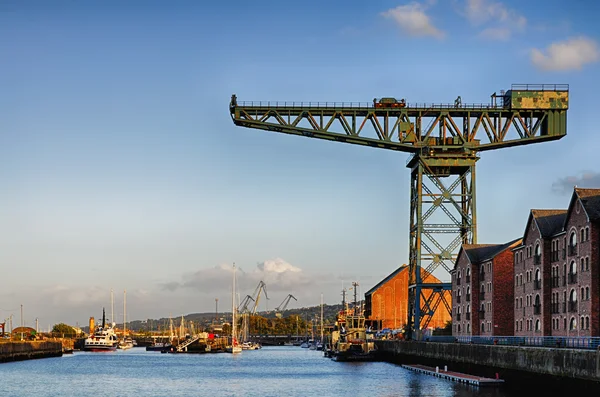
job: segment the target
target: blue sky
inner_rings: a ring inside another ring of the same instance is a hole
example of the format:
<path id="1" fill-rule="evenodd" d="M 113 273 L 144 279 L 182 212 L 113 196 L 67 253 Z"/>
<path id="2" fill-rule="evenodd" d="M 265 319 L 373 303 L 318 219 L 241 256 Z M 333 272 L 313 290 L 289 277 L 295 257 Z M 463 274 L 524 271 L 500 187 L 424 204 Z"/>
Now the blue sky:
<path id="1" fill-rule="evenodd" d="M 521 235 L 530 208 L 566 208 L 572 185 L 600 187 L 596 153 L 600 142 L 594 123 L 600 89 L 597 4 L 587 1 L 459 1 L 304 1 L 300 4 L 282 1 L 225 2 L 157 1 L 11 1 L 0 2 L 0 172 L 0 268 L 0 319 L 18 315 L 22 303 L 28 325 L 39 317 L 42 328 L 60 321 L 84 323 L 110 303 L 110 288 L 114 288 L 117 303 L 126 288 L 129 317 L 139 319 L 213 310 L 216 297 L 221 310 L 230 310 L 230 267 L 234 261 L 240 268 L 240 296 L 250 295 L 261 278 L 267 282 L 269 309 L 277 306 L 289 292 L 298 297 L 297 307 L 317 305 L 323 292 L 326 303 L 338 303 L 342 287 L 359 280 L 362 294 L 408 259 L 409 174 L 405 154 L 234 127 L 227 110 L 233 92 L 242 100 L 365 101 L 384 96 L 403 97 L 412 102 L 451 102 L 460 94 L 464 102 L 486 102 L 492 92 L 510 88 L 510 83 L 569 83 L 571 94 L 567 136 L 560 141 L 483 153 L 477 169 L 479 242 L 505 242 Z"/>

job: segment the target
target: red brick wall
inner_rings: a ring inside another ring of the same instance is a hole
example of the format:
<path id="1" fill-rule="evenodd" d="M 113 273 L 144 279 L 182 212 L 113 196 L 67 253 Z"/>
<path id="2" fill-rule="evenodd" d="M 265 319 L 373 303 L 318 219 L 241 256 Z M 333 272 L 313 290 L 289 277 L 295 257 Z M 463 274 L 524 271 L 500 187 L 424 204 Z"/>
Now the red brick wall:
<path id="1" fill-rule="evenodd" d="M 465 253 L 461 250 L 452 274 L 453 306 L 453 336 L 468 336 L 479 335 L 483 336 L 504 335 L 514 335 L 514 311 L 513 307 L 514 291 L 513 247 L 506 249 L 497 255 L 490 261 L 472 264 Z M 470 267 L 471 283 L 466 282 L 466 271 Z M 459 289 L 461 293 L 461 303 L 457 302 L 457 296 Z M 482 319 L 480 312 L 483 303 L 485 312 Z M 470 300 L 467 300 L 467 284 L 470 290 Z M 485 270 L 485 276 L 481 278 L 481 265 Z M 461 284 L 457 283 L 459 271 L 461 275 Z M 485 296 L 482 298 L 480 292 L 483 286 Z M 470 312 L 471 318 L 467 321 L 466 312 Z M 461 321 L 457 320 L 460 307 Z M 491 291 L 487 288 L 491 283 Z M 482 332 L 482 322 L 484 327 Z"/>
<path id="2" fill-rule="evenodd" d="M 512 305 L 514 309 L 514 335 L 519 336 L 525 335 L 526 331 L 526 324 L 524 315 L 526 302 L 525 295 L 525 261 L 520 259 L 525 257 L 526 249 L 522 246 L 513 252 L 514 269 L 513 272 L 515 281 L 514 286 L 514 297 Z"/>
<path id="3" fill-rule="evenodd" d="M 479 292 L 479 305 L 478 309 L 480 314 L 478 323 L 476 324 L 479 329 L 479 334 L 482 336 L 489 336 L 493 335 L 493 308 L 490 306 L 493 301 L 493 272 L 492 261 L 485 261 L 478 265 L 479 283 L 477 284 Z M 486 313 L 481 314 L 481 308 L 482 304 Z M 481 268 L 484 268 L 485 273 L 482 277 Z M 484 290 L 484 297 L 481 296 L 481 290 Z"/>
<path id="4" fill-rule="evenodd" d="M 596 337 L 600 336 L 600 223 L 590 224 L 590 233 L 591 245 L 590 249 L 591 287 L 591 310 L 592 314 L 591 321 L 591 330 L 590 328 L 591 335 Z"/>
<path id="5" fill-rule="evenodd" d="M 493 295 L 492 300 L 492 334 L 501 336 L 514 335 L 514 311 L 513 307 L 514 297 L 514 278 L 513 255 L 512 249 L 508 248 L 493 258 L 492 291 Z"/>
<path id="6" fill-rule="evenodd" d="M 567 257 L 566 261 L 568 273 L 573 261 L 575 262 L 577 278 L 576 282 L 572 283 L 568 282 L 566 288 L 561 286 L 560 291 L 566 290 L 567 294 L 567 313 L 561 313 L 560 330 L 562 335 L 575 336 L 597 336 L 598 332 L 594 334 L 593 323 L 598 321 L 598 310 L 597 306 L 598 294 L 593 292 L 594 286 L 598 285 L 597 277 L 598 270 L 594 271 L 594 263 L 593 258 L 594 246 L 593 242 L 597 243 L 597 237 L 594 241 L 593 234 L 593 229 L 590 230 L 590 239 L 585 241 L 581 240 L 581 229 L 587 227 L 591 226 L 587 219 L 587 215 L 580 202 L 577 198 L 570 209 L 571 211 L 568 216 L 566 226 L 566 230 L 567 246 L 570 242 L 570 237 L 573 232 L 576 233 L 577 245 L 575 252 L 572 256 L 567 248 Z M 570 295 L 572 290 L 575 290 L 577 295 L 577 303 L 575 311 L 570 311 L 569 304 Z M 581 270 L 581 259 L 589 258 L 590 266 L 590 270 Z M 591 288 L 590 295 L 591 299 L 586 299 L 582 294 L 582 289 Z M 590 321 L 590 328 L 585 327 L 582 330 L 582 316 L 584 321 L 588 317 Z M 570 329 L 570 323 L 572 318 L 576 319 L 577 327 L 573 330 Z M 564 320 L 565 316 L 567 320 L 567 330 L 564 329 Z"/>
<path id="7" fill-rule="evenodd" d="M 542 253 L 541 262 L 542 280 L 542 315 L 543 335 L 546 336 L 552 335 L 552 304 L 551 300 L 553 291 L 551 281 L 552 272 L 551 251 L 552 237 L 543 240 L 542 245 Z"/>
<path id="8" fill-rule="evenodd" d="M 522 336 L 542 336 L 544 328 L 544 318 L 542 314 L 545 310 L 543 288 L 545 284 L 544 279 L 543 265 L 535 265 L 535 252 L 536 244 L 540 244 L 543 262 L 545 258 L 543 249 L 544 243 L 536 223 L 530 214 L 523 241 L 523 261 L 516 266 L 516 271 L 523 275 L 523 285 L 515 287 L 515 297 L 523 300 L 523 308 L 518 309 L 514 309 L 514 320 L 522 321 L 523 325 L 523 329 L 515 332 L 515 335 Z M 535 275 L 539 268 L 542 281 L 541 289 L 535 289 Z M 539 294 L 541 307 L 540 314 L 535 314 L 534 305 Z M 540 320 L 540 330 L 536 332 L 536 321 Z M 514 298 L 512 307 L 515 307 Z"/>
<path id="9" fill-rule="evenodd" d="M 408 316 L 408 267 L 406 267 L 371 294 L 371 314 L 370 319 L 382 321 L 382 328 L 387 328 L 396 329 L 402 327 L 407 324 Z M 447 321 L 451 321 L 451 316 L 441 303 L 429 324 L 429 327 L 438 328 L 443 328 Z M 440 281 L 432 276 L 427 281 L 436 282 Z M 431 291 L 424 291 L 423 293 L 426 297 L 430 297 Z M 450 293 L 447 293 L 447 299 L 451 302 Z"/>
<path id="10" fill-rule="evenodd" d="M 461 250 L 457 259 L 455 267 L 452 273 L 452 315 L 453 335 L 458 336 L 465 336 L 478 335 L 477 320 L 474 313 L 477 311 L 478 293 L 472 289 L 477 289 L 477 281 L 474 277 L 474 270 L 466 254 Z M 470 268 L 470 282 L 467 282 L 467 269 Z M 470 300 L 467 299 L 467 286 L 470 293 Z M 459 289 L 461 294 L 460 303 L 457 298 Z M 460 272 L 460 286 L 458 283 L 458 275 Z M 460 309 L 460 320 L 458 320 L 458 313 Z M 467 312 L 470 316 L 470 320 L 467 319 Z"/>

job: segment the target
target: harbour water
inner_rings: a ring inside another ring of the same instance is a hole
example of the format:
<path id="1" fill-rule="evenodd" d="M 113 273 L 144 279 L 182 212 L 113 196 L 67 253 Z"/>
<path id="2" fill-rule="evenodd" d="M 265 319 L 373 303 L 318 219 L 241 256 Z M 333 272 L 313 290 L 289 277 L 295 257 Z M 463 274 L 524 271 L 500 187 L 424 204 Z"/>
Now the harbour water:
<path id="1" fill-rule="evenodd" d="M 260 350 L 244 352 L 238 355 L 225 354 L 162 354 L 158 352 L 147 352 L 142 347 L 121 351 L 98 353 L 79 352 L 61 357 L 8 363 L 0 365 L 1 394 L 14 397 L 27 396 L 43 397 L 108 395 L 125 397 L 234 396 L 344 396 L 389 397 L 394 396 L 427 397 L 513 397 L 518 394 L 502 388 L 484 389 L 457 383 L 413 372 L 392 364 L 380 362 L 352 363 L 335 362 L 322 356 L 322 352 L 296 347 L 265 347 Z"/>

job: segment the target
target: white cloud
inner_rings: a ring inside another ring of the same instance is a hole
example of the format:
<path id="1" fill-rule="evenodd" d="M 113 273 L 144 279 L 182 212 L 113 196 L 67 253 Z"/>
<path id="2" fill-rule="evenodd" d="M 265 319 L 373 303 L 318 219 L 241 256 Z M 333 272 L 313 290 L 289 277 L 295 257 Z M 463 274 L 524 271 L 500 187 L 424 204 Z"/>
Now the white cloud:
<path id="1" fill-rule="evenodd" d="M 258 264 L 258 268 L 262 271 L 266 273 L 270 272 L 279 273 L 283 273 L 288 271 L 293 272 L 301 272 L 301 269 L 292 265 L 280 258 L 275 258 L 277 259 L 267 260 L 262 263 Z"/>
<path id="2" fill-rule="evenodd" d="M 267 284 L 268 290 L 284 290 L 292 288 L 309 287 L 314 280 L 303 272 L 301 268 L 294 266 L 280 258 L 276 258 L 257 263 L 255 268 L 246 270 L 240 265 L 236 277 L 239 291 L 253 290 L 261 280 Z M 213 293 L 229 289 L 232 281 L 232 266 L 228 264 L 224 264 L 213 267 L 201 269 L 195 272 L 185 274 L 181 277 L 181 281 L 172 281 L 161 284 L 162 290 L 173 291 L 184 289 L 190 289 L 205 293 Z"/>
<path id="3" fill-rule="evenodd" d="M 523 30 L 527 24 L 527 19 L 516 11 L 507 7 L 502 2 L 495 2 L 487 0 L 467 0 L 464 9 L 464 14 L 474 26 L 480 26 L 485 24 L 492 25 L 481 32 L 478 36 L 495 40 L 507 40 L 516 31 Z"/>
<path id="4" fill-rule="evenodd" d="M 560 178 L 553 182 L 551 188 L 554 193 L 561 194 L 569 194 L 573 192 L 573 188 L 576 186 L 580 188 L 600 188 L 600 173 L 592 171 L 585 171 L 577 175 L 573 175 Z"/>
<path id="5" fill-rule="evenodd" d="M 552 71 L 580 70 L 586 64 L 597 62 L 600 58 L 600 51 L 597 44 L 593 39 L 583 37 L 572 38 L 564 41 L 552 43 L 545 52 L 535 48 L 531 50 L 530 55 L 532 63 L 539 69 L 543 70 Z"/>
<path id="6" fill-rule="evenodd" d="M 432 36 L 436 38 L 443 38 L 445 34 L 433 25 L 428 15 L 425 12 L 427 8 L 418 3 L 414 2 L 409 4 L 390 9 L 380 14 L 385 17 L 393 19 L 399 26 L 405 32 L 412 36 Z"/>
<path id="7" fill-rule="evenodd" d="M 506 28 L 488 28 L 483 30 L 480 34 L 481 37 L 490 39 L 494 40 L 505 41 L 509 39 L 511 35 L 511 33 L 510 29 Z"/>

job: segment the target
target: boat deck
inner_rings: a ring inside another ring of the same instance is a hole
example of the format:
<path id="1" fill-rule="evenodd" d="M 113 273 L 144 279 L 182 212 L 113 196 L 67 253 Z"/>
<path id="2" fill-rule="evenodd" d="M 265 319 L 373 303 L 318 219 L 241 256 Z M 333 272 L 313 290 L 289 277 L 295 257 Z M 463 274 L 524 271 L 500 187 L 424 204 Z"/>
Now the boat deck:
<path id="1" fill-rule="evenodd" d="M 401 367 L 414 371 L 462 383 L 478 386 L 498 386 L 503 384 L 505 380 L 488 378 L 484 377 L 439 369 L 436 372 L 436 368 L 423 365 L 403 365 Z"/>

